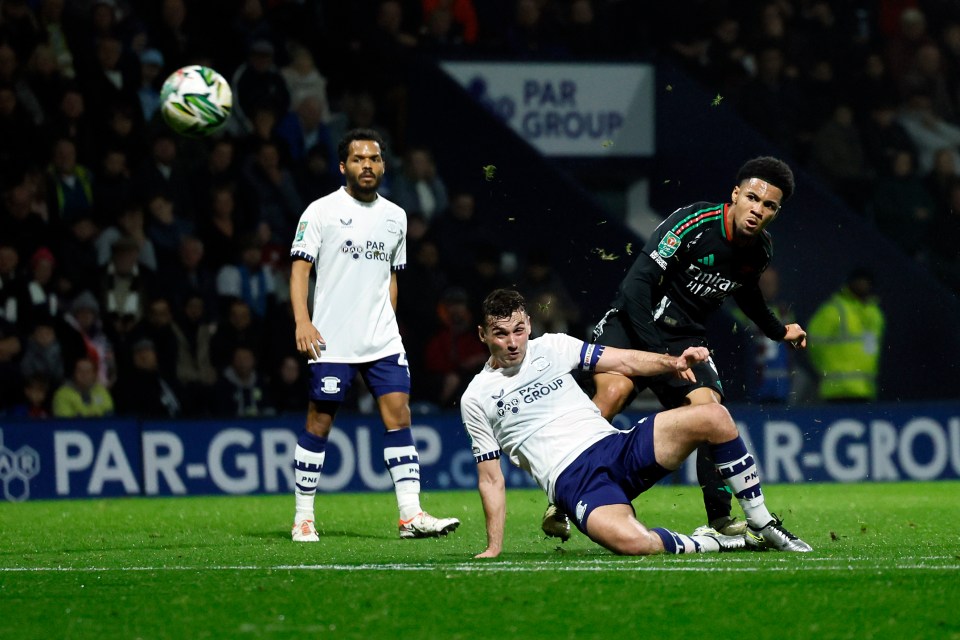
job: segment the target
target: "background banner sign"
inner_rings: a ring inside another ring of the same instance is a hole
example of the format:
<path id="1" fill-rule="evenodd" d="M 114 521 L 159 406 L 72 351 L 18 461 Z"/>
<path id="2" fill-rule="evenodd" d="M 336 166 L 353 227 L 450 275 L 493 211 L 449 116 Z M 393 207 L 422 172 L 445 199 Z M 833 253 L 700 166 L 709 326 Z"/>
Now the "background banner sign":
<path id="1" fill-rule="evenodd" d="M 0 495 L 6 500 L 105 497 L 109 496 L 285 493 L 293 491 L 292 457 L 303 418 L 295 417 L 258 420 L 151 422 L 109 420 L 24 422 L 8 421 L 0 425 Z M 960 479 L 960 405 L 891 405 L 779 409 L 736 406 L 730 407 L 767 483 L 890 481 Z M 382 427 L 377 416 L 340 416 L 330 437 L 320 491 L 389 491 L 393 487 L 382 460 Z M 476 471 L 468 439 L 456 414 L 415 417 L 414 436 L 420 454 L 422 483 L 425 490 L 476 488 Z M 502 460 L 508 487 L 536 487 L 531 478 Z M 692 460 L 665 482 L 696 484 Z M 616 426 L 625 427 L 640 415 L 619 415 Z"/>
<path id="2" fill-rule="evenodd" d="M 645 64 L 481 63 L 452 62 L 441 62 L 441 67 L 478 101 L 503 120 L 520 136 L 545 155 L 579 157 L 648 157 L 654 154 L 654 66 Z"/>

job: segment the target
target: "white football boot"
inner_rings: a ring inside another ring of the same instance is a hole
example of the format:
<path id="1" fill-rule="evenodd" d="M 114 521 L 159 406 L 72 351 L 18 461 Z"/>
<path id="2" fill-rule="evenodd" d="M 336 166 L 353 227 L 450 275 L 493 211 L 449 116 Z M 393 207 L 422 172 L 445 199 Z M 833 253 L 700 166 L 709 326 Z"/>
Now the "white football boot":
<path id="1" fill-rule="evenodd" d="M 305 519 L 295 523 L 292 529 L 292 540 L 295 542 L 316 542 L 320 540 L 313 520 Z"/>
<path id="2" fill-rule="evenodd" d="M 412 518 L 406 521 L 400 520 L 398 526 L 400 538 L 408 539 L 413 538 L 426 538 L 444 536 L 458 528 L 461 522 L 455 518 L 437 518 L 425 512 L 421 512 Z"/>

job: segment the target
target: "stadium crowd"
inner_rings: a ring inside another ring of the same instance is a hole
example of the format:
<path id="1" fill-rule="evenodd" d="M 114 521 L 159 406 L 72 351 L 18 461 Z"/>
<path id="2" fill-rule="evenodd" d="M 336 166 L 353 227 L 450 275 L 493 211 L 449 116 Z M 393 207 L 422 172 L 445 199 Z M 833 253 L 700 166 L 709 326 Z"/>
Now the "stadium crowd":
<path id="1" fill-rule="evenodd" d="M 413 399 L 428 407 L 452 407 L 486 352 L 475 336 L 474 309 L 489 289 L 514 284 L 545 313 L 536 329 L 584 334 L 583 318 L 547 255 L 533 250 L 512 260 L 498 249 L 470 190 L 447 184 L 429 149 L 406 139 L 407 94 L 399 68 L 405 55 L 509 58 L 516 60 L 586 60 L 670 57 L 731 103 L 748 122 L 828 183 L 844 200 L 960 294 L 960 4 L 943 0 L 820 1 L 816 0 L 681 0 L 658 6 L 655 20 L 643 3 L 614 0 L 160 0 L 1 0 L 0 16 L 0 415 L 34 417 L 116 415 L 151 417 L 252 416 L 302 411 L 306 400 L 305 364 L 296 352 L 287 281 L 292 231 L 305 205 L 340 186 L 335 146 L 341 134 L 355 126 L 375 127 L 388 142 L 386 195 L 409 214 L 408 267 L 401 275 L 398 314 L 413 370 Z M 212 66 L 232 81 L 236 112 L 225 134 L 205 140 L 173 136 L 158 115 L 160 85 L 170 72 L 192 62 Z"/>

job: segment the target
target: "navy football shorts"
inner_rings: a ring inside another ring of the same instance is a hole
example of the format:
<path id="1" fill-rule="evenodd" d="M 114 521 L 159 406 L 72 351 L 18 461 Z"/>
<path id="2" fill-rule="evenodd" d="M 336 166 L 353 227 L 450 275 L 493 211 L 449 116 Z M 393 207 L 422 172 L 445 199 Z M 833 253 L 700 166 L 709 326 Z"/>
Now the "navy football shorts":
<path id="1" fill-rule="evenodd" d="M 556 482 L 554 491 L 556 505 L 569 515 L 579 530 L 585 533 L 588 519 L 593 510 L 600 506 L 616 504 L 631 504 L 633 499 L 651 487 L 671 472 L 656 462 L 653 441 L 653 415 L 639 419 L 631 430 L 609 436 L 592 445 L 562 471 Z"/>
<path id="2" fill-rule="evenodd" d="M 401 392 L 409 395 L 411 387 L 410 375 L 405 354 L 396 354 L 366 363 L 332 363 L 322 361 L 310 364 L 310 398 L 315 401 L 343 402 L 358 372 L 373 396 L 377 398 L 390 392 Z"/>
<path id="3" fill-rule="evenodd" d="M 667 374 L 646 378 L 633 378 L 636 393 L 650 388 L 664 407 L 673 408 L 686 405 L 686 396 L 692 391 L 701 387 L 706 387 L 715 391 L 722 399 L 724 395 L 718 371 L 711 357 L 707 361 L 695 364 L 692 369 L 697 381 L 692 383 L 673 374 Z M 596 326 L 591 341 L 594 343 L 617 348 L 649 350 L 647 346 L 641 343 L 630 326 L 625 312 L 611 308 Z M 669 355 L 679 356 L 686 348 L 697 346 L 709 347 L 705 338 L 697 336 L 663 336 Z"/>

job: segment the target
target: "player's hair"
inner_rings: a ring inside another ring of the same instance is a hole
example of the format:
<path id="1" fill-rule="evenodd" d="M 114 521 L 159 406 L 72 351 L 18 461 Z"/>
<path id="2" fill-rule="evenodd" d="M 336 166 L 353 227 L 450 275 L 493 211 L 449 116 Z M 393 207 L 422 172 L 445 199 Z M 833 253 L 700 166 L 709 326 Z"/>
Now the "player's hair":
<path id="1" fill-rule="evenodd" d="M 347 132 L 341 139 L 338 144 L 338 157 L 340 162 L 346 162 L 348 156 L 351 143 L 355 141 L 371 141 L 376 142 L 379 146 L 381 151 L 381 155 L 385 153 L 386 149 L 385 143 L 381 135 L 377 131 L 367 128 L 356 128 Z"/>
<path id="2" fill-rule="evenodd" d="M 764 156 L 748 160 L 740 169 L 736 177 L 736 184 L 739 185 L 751 178 L 758 178 L 780 189 L 783 195 L 781 204 L 787 201 L 794 191 L 795 187 L 794 175 L 789 166 L 781 160 L 770 156 Z"/>
<path id="3" fill-rule="evenodd" d="M 496 289 L 489 294 L 482 303 L 481 310 L 484 323 L 491 319 L 509 318 L 517 311 L 525 312 L 525 300 L 523 296 L 515 290 L 509 289 Z"/>

